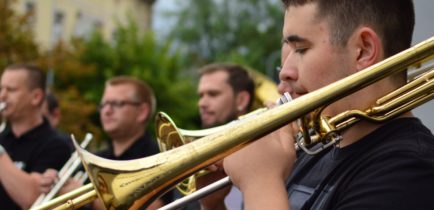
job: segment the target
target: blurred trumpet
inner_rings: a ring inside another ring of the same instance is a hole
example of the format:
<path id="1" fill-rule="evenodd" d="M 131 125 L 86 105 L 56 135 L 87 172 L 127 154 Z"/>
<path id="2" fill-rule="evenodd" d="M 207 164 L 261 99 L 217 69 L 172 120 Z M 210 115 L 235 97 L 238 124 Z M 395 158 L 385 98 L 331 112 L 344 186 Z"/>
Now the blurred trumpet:
<path id="1" fill-rule="evenodd" d="M 70 159 L 69 159 L 58 173 L 60 178 L 52 188 L 50 192 L 46 194 L 41 194 L 33 204 L 31 208 L 34 208 L 43 204 L 53 199 L 53 197 L 57 195 L 59 191 L 65 184 L 67 180 L 68 180 L 81 164 L 81 162 L 78 155 L 76 151 L 71 155 Z M 87 173 L 79 172 L 77 172 L 73 178 L 74 179 L 78 181 L 80 183 L 84 183 L 84 181 L 88 178 Z M 80 145 L 80 146 L 85 147 L 89 144 L 93 137 L 93 135 L 89 133 L 87 133 L 84 139 Z"/>
<path id="2" fill-rule="evenodd" d="M 2 116 L 2 121 L 0 125 L 0 133 L 4 131 L 6 127 L 6 118 L 5 120 Z M 7 106 L 6 102 L 0 102 L 0 114 Z"/>

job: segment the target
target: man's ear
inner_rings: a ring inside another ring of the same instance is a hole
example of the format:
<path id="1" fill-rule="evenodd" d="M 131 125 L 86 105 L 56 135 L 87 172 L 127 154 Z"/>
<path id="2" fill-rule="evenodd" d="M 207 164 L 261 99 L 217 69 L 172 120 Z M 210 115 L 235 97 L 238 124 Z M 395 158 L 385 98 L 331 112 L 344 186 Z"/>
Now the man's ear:
<path id="1" fill-rule="evenodd" d="M 249 111 L 248 108 L 249 102 L 251 97 L 249 93 L 246 91 L 240 91 L 236 96 L 236 103 L 237 111 L 241 113 L 245 113 Z"/>
<path id="2" fill-rule="evenodd" d="M 42 92 L 42 89 L 38 88 L 31 90 L 32 93 L 32 97 L 31 104 L 35 106 L 42 106 L 43 103 L 45 99 L 45 95 L 43 90 Z"/>
<path id="3" fill-rule="evenodd" d="M 149 117 L 150 113 L 150 108 L 149 104 L 145 103 L 142 103 L 139 107 L 139 112 L 137 118 L 137 122 L 142 123 L 146 122 L 150 116 Z"/>
<path id="4" fill-rule="evenodd" d="M 384 55 L 383 46 L 381 40 L 379 36 L 375 31 L 368 27 L 361 27 L 354 32 L 350 42 L 355 47 L 355 51 L 353 51 L 355 59 L 357 71 L 364 69 L 374 64 L 383 59 Z"/>

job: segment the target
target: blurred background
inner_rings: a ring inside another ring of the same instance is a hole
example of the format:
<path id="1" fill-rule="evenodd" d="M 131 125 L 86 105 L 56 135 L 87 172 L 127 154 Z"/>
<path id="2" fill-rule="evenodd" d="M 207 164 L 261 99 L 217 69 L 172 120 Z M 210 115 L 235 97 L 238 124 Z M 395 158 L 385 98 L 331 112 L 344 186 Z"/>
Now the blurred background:
<path id="1" fill-rule="evenodd" d="M 197 81 L 196 72 L 200 66 L 213 62 L 236 62 L 247 66 L 276 80 L 277 74 L 275 68 L 280 62 L 281 27 L 283 23 L 283 12 L 279 0 L 245 0 L 241 1 L 219 0 L 39 0 L 0 0 L 0 70 L 10 63 L 21 62 L 34 62 L 47 70 L 49 89 L 59 98 L 62 114 L 60 129 L 67 133 L 72 133 L 80 138 L 87 132 L 92 132 L 96 136 L 89 150 L 95 150 L 102 146 L 106 138 L 101 130 L 97 109 L 102 93 L 105 80 L 116 75 L 132 75 L 149 83 L 155 90 L 159 111 L 164 111 L 170 115 L 180 127 L 188 129 L 198 129 L 198 119 L 196 85 Z M 434 16 L 431 11 L 434 6 L 433 0 L 416 0 L 416 25 L 413 42 L 417 43 L 433 36 Z M 415 110 L 416 114 L 434 131 L 434 100 Z M 152 122 L 148 129 L 154 129 Z"/>

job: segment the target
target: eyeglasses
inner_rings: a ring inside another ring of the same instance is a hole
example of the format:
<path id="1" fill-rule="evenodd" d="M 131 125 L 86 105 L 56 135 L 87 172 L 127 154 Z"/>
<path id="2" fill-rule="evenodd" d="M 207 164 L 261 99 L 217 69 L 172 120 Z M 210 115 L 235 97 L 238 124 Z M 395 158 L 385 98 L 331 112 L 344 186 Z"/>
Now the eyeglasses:
<path id="1" fill-rule="evenodd" d="M 101 111 L 104 107 L 108 106 L 113 109 L 119 109 L 127 105 L 136 106 L 138 106 L 142 103 L 138 102 L 122 100 L 119 100 L 121 101 L 106 101 L 102 103 L 98 106 L 98 110 Z"/>

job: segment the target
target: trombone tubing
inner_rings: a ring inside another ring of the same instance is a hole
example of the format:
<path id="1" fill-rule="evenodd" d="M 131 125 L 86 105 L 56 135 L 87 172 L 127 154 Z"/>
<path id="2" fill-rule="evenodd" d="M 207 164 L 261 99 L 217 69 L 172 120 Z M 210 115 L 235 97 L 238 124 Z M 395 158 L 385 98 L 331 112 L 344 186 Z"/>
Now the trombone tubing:
<path id="1" fill-rule="evenodd" d="M 57 206 L 61 205 L 66 202 L 70 200 L 72 200 L 86 193 L 94 191 L 95 193 L 93 185 L 90 183 L 70 192 L 57 197 L 38 206 L 33 207 L 29 210 L 41 210 L 52 209 Z"/>
<path id="2" fill-rule="evenodd" d="M 229 186 L 232 184 L 232 183 L 229 177 L 227 176 L 200 189 L 188 195 L 174 201 L 158 209 L 159 210 L 168 210 L 177 209 L 183 207 L 189 203 L 195 200 L 198 200 L 224 187 Z"/>

